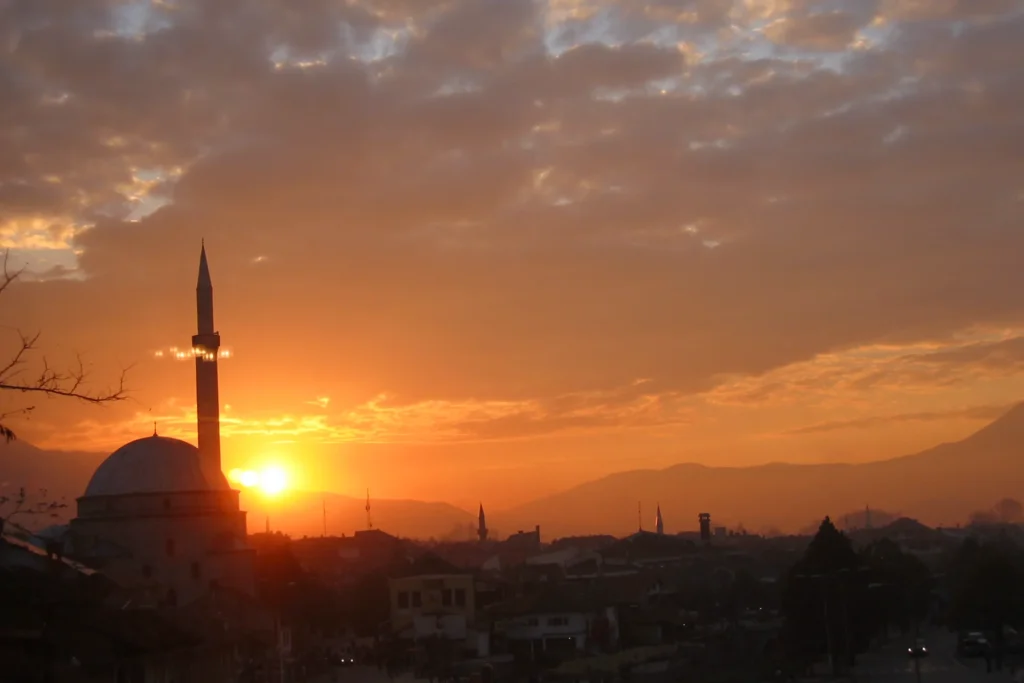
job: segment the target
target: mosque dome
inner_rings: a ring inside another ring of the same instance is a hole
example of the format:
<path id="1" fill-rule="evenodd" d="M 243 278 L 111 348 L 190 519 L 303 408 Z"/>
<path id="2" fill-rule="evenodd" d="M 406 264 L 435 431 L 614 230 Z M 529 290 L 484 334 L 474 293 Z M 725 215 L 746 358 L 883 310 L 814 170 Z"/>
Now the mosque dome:
<path id="1" fill-rule="evenodd" d="M 113 452 L 95 471 L 85 491 L 85 497 L 149 493 L 190 492 L 194 491 L 227 490 L 229 486 L 222 473 L 218 473 L 211 478 L 202 470 L 200 451 L 194 446 L 181 440 L 154 435 L 130 442 Z"/>

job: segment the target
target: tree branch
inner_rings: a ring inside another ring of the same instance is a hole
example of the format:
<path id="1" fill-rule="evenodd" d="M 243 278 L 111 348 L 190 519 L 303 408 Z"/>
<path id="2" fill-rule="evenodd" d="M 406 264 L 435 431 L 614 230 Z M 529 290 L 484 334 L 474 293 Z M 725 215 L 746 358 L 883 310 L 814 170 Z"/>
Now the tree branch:
<path id="1" fill-rule="evenodd" d="M 127 398 L 125 382 L 129 368 L 122 371 L 117 386 L 98 392 L 84 390 L 88 373 L 79 355 L 75 367 L 67 371 L 58 371 L 50 367 L 45 356 L 42 360 L 42 370 L 33 379 L 22 379 L 27 357 L 36 349 L 40 334 L 27 335 L 19 331 L 20 345 L 8 361 L 0 367 L 0 391 L 9 391 L 32 394 L 39 394 L 49 397 L 67 398 L 94 404 L 117 402 Z M 21 270 L 12 272 L 9 268 L 9 250 L 5 250 L 0 278 L 0 295 L 21 275 Z M 7 417 L 32 411 L 34 405 L 0 414 L 0 436 L 9 442 L 17 437 L 6 424 Z"/>

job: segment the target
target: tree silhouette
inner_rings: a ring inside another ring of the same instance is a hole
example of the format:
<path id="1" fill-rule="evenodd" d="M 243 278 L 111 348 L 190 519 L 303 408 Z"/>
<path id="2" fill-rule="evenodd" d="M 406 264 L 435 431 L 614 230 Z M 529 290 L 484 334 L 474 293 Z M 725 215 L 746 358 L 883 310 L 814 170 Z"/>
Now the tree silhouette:
<path id="1" fill-rule="evenodd" d="M 967 539 L 953 557 L 949 570 L 951 581 L 950 621 L 953 626 L 962 630 L 971 629 L 983 629 L 997 635 L 997 641 L 1005 626 L 1024 626 L 1024 560 L 1020 549 L 1007 541 L 980 543 L 973 539 Z"/>
<path id="2" fill-rule="evenodd" d="M 1024 518 L 1024 507 L 1019 501 L 1009 498 L 1005 498 L 996 503 L 993 509 L 999 521 L 1005 523 L 1020 523 Z"/>
<path id="3" fill-rule="evenodd" d="M 867 546 L 862 553 L 863 564 L 867 567 L 871 589 L 868 602 L 874 626 L 883 632 L 887 631 L 889 625 L 894 625 L 905 632 L 925 618 L 930 608 L 933 579 L 927 566 L 916 556 L 905 553 L 898 544 L 885 537 Z"/>
<path id="4" fill-rule="evenodd" d="M 870 627 L 864 600 L 867 586 L 859 557 L 848 538 L 826 516 L 803 555 L 788 572 L 783 591 L 783 610 L 785 617 L 783 637 L 789 655 L 793 660 L 805 665 L 824 654 L 831 660 L 834 673 L 838 673 L 842 662 L 852 665 L 855 654 L 863 649 L 870 634 Z"/>
<path id="5" fill-rule="evenodd" d="M 45 357 L 40 358 L 37 370 L 31 373 L 26 372 L 29 359 L 38 352 L 39 333 L 28 335 L 18 331 L 19 340 L 16 350 L 0 367 L 0 391 L 73 399 L 90 403 L 101 404 L 120 401 L 126 398 L 125 382 L 127 370 L 122 371 L 117 387 L 93 393 L 85 388 L 87 372 L 82 360 L 78 359 L 75 367 L 65 370 L 57 370 L 49 366 Z M 8 425 L 10 418 L 29 413 L 34 409 L 35 405 L 27 405 L 0 412 L 0 436 L 8 442 L 16 438 L 16 434 Z M 2 273 L 0 271 L 0 295 L 19 278 L 22 272 L 9 270 L 9 250 L 5 250 L 3 257 Z"/>
<path id="6" fill-rule="evenodd" d="M 35 496 L 30 495 L 24 487 L 20 487 L 15 495 L 0 495 L 0 531 L 2 531 L 7 523 L 19 516 L 32 516 L 47 515 L 52 518 L 60 518 L 59 510 L 68 507 L 63 500 L 58 501 L 50 500 L 46 489 L 40 489 Z"/>

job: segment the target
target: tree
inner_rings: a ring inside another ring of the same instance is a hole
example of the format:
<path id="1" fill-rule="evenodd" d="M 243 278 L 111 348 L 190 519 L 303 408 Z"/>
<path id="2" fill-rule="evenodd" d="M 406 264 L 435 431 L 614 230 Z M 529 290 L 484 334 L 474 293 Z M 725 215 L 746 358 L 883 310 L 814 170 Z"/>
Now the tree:
<path id="1" fill-rule="evenodd" d="M 24 487 L 20 487 L 14 496 L 0 495 L 0 531 L 2 531 L 7 523 L 19 516 L 41 515 L 46 514 L 53 518 L 58 518 L 60 514 L 58 510 L 66 508 L 67 504 L 61 501 L 55 501 L 49 500 L 47 489 L 40 489 L 36 497 L 30 496 Z M 9 508 L 5 513 L 5 508 Z"/>
<path id="2" fill-rule="evenodd" d="M 1019 501 L 1009 498 L 1004 498 L 994 506 L 993 510 L 997 516 L 999 521 L 1003 523 L 1011 523 L 1015 524 L 1021 522 L 1024 517 L 1024 507 Z"/>
<path id="3" fill-rule="evenodd" d="M 800 662 L 807 663 L 822 655 L 829 655 L 834 672 L 838 673 L 841 660 L 852 665 L 855 654 L 863 650 L 870 633 L 864 598 L 867 586 L 859 557 L 848 538 L 826 516 L 803 555 L 788 572 L 783 591 L 784 637 L 789 655 Z"/>
<path id="4" fill-rule="evenodd" d="M 1019 548 L 1007 542 L 989 542 L 982 544 L 969 538 L 962 545 L 953 558 L 948 572 L 951 579 L 950 625 L 962 630 L 971 629 L 985 629 L 997 635 L 997 641 L 1005 626 L 1024 626 L 1024 559 Z"/>
<path id="5" fill-rule="evenodd" d="M 125 386 L 127 370 L 122 371 L 117 387 L 97 392 L 90 391 L 85 388 L 87 373 L 80 356 L 74 368 L 62 371 L 49 367 L 45 357 L 40 359 L 41 368 L 27 376 L 26 367 L 31 356 L 39 352 L 40 333 L 26 334 L 18 331 L 19 343 L 13 354 L 0 367 L 0 391 L 14 392 L 49 397 L 67 398 L 97 404 L 103 404 L 124 400 L 127 396 Z M 8 424 L 9 418 L 31 412 L 35 406 L 29 405 L 0 412 L 0 436 L 9 442 L 17 437 Z M 20 277 L 22 270 L 12 272 L 9 268 L 9 250 L 4 252 L 2 273 L 0 277 L 0 295 Z"/>
<path id="6" fill-rule="evenodd" d="M 869 604 L 871 608 L 874 626 L 885 633 L 889 625 L 894 624 L 905 632 L 925 618 L 930 610 L 933 581 L 929 568 L 917 557 L 904 552 L 898 544 L 886 537 L 867 546 L 861 554 L 863 563 L 867 568 L 871 588 Z"/>

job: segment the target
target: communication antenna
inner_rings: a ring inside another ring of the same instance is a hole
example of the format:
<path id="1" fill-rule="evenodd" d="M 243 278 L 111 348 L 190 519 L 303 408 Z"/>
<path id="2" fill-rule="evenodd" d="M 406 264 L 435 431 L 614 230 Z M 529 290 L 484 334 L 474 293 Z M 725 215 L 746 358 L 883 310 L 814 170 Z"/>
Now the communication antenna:
<path id="1" fill-rule="evenodd" d="M 641 502 L 638 501 L 638 531 L 643 531 L 642 518 L 642 509 Z"/>
<path id="2" fill-rule="evenodd" d="M 373 527 L 371 514 L 370 493 L 368 488 L 367 490 L 366 502 L 365 507 L 367 523 L 367 529 L 371 531 Z"/>

